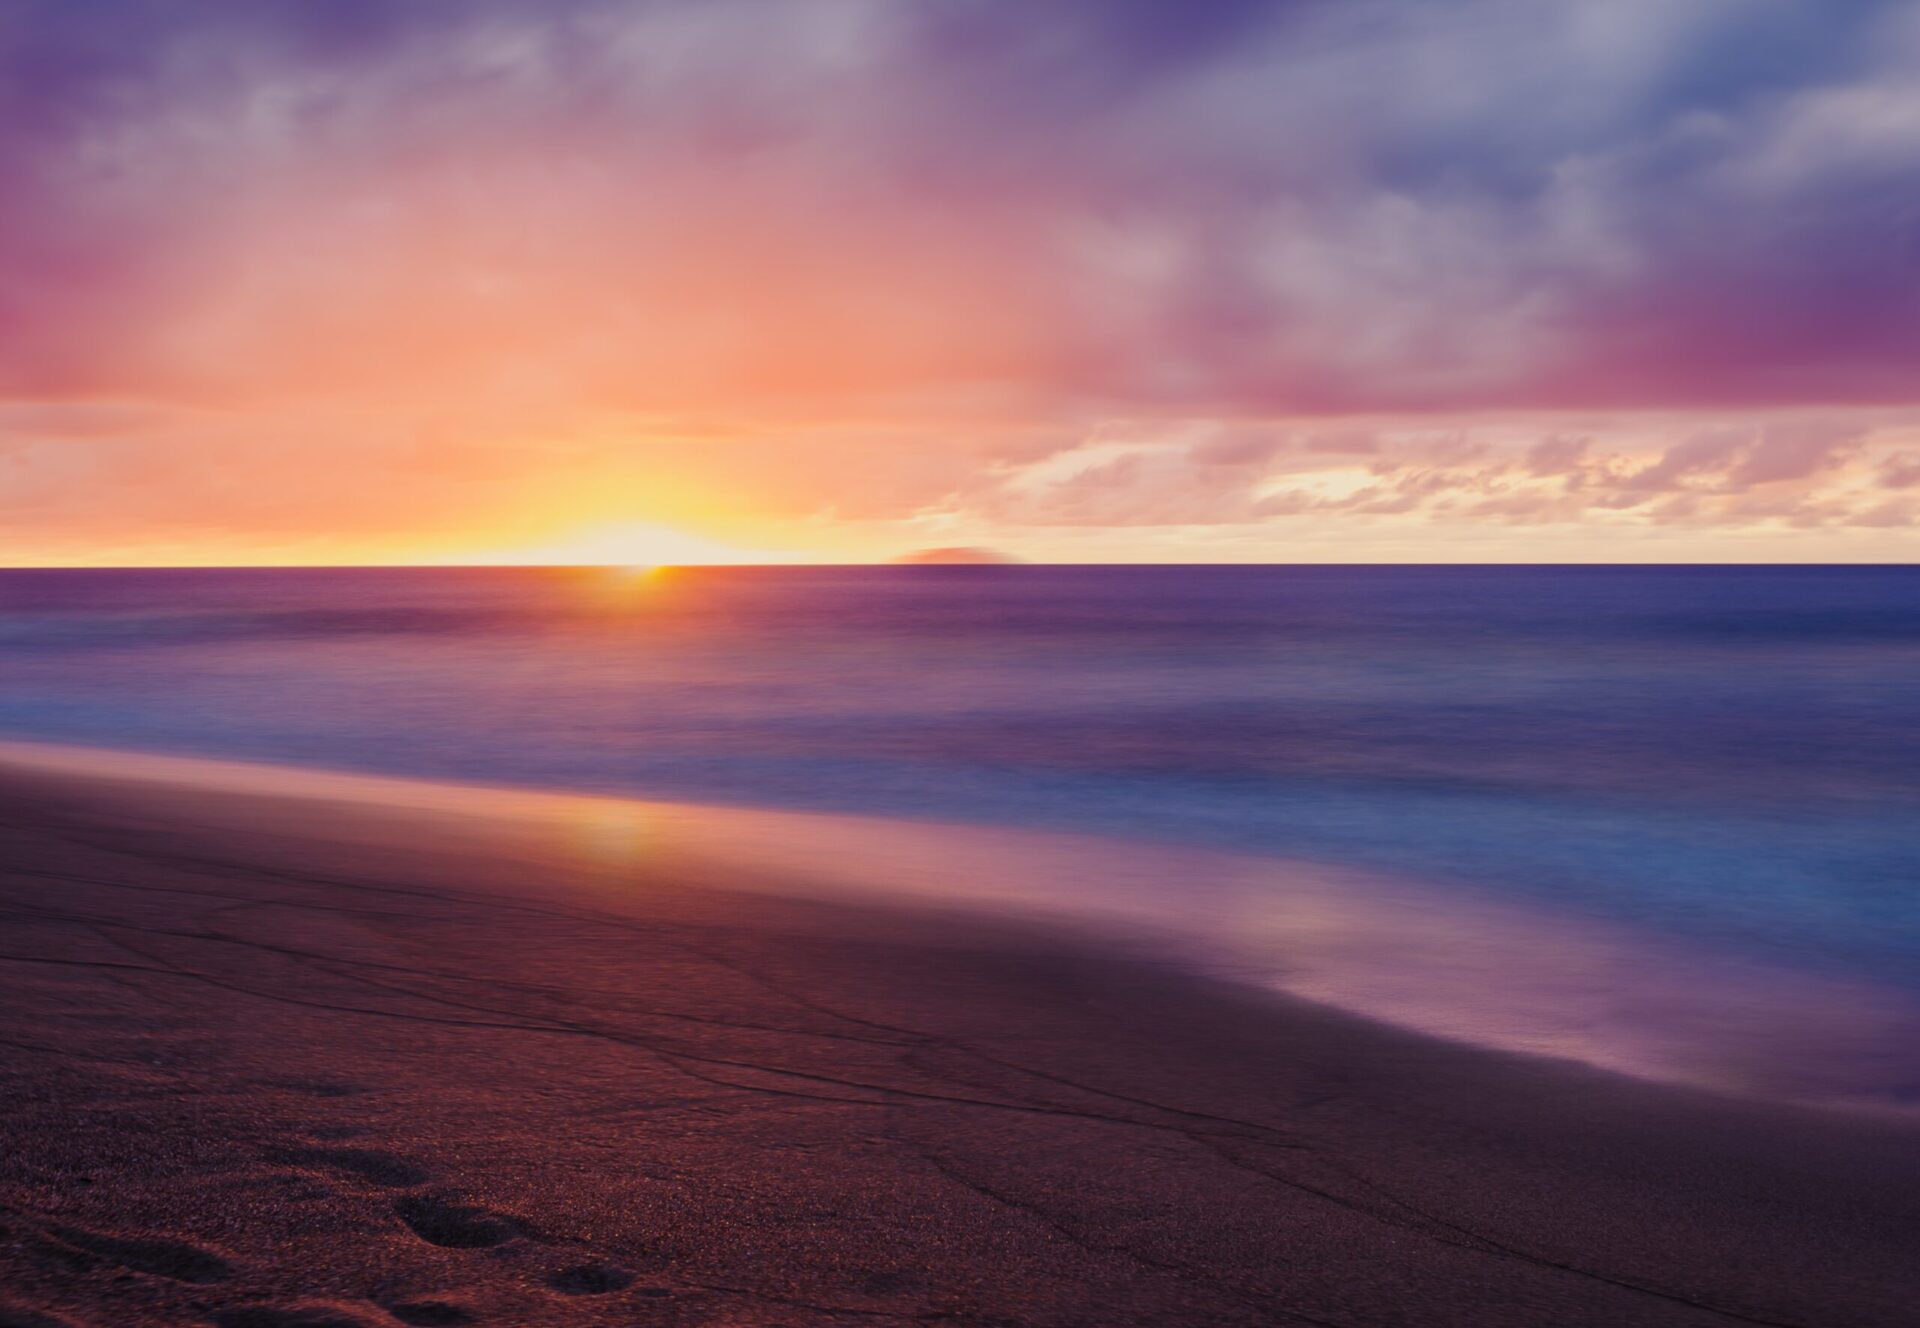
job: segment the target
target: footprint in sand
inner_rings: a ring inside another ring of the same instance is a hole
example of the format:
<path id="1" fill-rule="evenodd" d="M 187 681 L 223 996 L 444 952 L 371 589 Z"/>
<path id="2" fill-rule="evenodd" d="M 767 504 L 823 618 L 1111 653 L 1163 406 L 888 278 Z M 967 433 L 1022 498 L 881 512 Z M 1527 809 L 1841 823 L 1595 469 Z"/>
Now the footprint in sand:
<path id="1" fill-rule="evenodd" d="M 341 1098 L 359 1095 L 369 1091 L 362 1086 L 351 1082 L 324 1078 L 281 1077 L 259 1080 L 261 1086 L 320 1098 Z"/>
<path id="2" fill-rule="evenodd" d="M 215 1328 L 373 1328 L 373 1321 L 349 1309 L 335 1306 L 316 1305 L 301 1307 L 246 1306 L 214 1313 L 211 1321 Z"/>
<path id="3" fill-rule="evenodd" d="M 297 1147 L 271 1150 L 269 1157 L 274 1161 L 293 1166 L 325 1170 L 389 1188 L 402 1188 L 422 1184 L 431 1177 L 426 1170 L 406 1159 L 377 1149 L 352 1147 Z"/>
<path id="4" fill-rule="evenodd" d="M 232 1276 L 233 1270 L 226 1260 L 206 1249 L 180 1241 L 155 1237 L 120 1237 L 64 1226 L 49 1226 L 46 1231 L 60 1245 L 86 1259 L 101 1261 L 135 1271 L 182 1282 L 201 1284 L 221 1282 Z"/>
<path id="5" fill-rule="evenodd" d="M 486 1248 L 503 1244 L 525 1233 L 524 1227 L 515 1220 L 478 1206 L 461 1204 L 431 1195 L 411 1195 L 398 1200 L 395 1209 L 402 1222 L 422 1240 L 438 1246 L 457 1249 Z"/>
<path id="6" fill-rule="evenodd" d="M 856 1283 L 865 1294 L 882 1296 L 908 1294 L 919 1290 L 922 1284 L 921 1279 L 912 1273 L 898 1270 L 875 1270 L 867 1273 Z"/>
<path id="7" fill-rule="evenodd" d="M 50 1314 L 13 1305 L 0 1304 L 0 1328 L 77 1328 L 71 1320 Z"/>
<path id="8" fill-rule="evenodd" d="M 635 1279 L 634 1274 L 618 1267 L 600 1263 L 588 1263 L 559 1271 L 550 1275 L 546 1280 L 548 1286 L 565 1294 L 574 1295 L 596 1295 L 621 1290 L 631 1285 Z"/>
<path id="9" fill-rule="evenodd" d="M 394 1318 L 414 1328 L 456 1328 L 478 1322 L 478 1317 L 466 1308 L 449 1302 L 429 1300 L 386 1305 L 387 1312 Z"/>

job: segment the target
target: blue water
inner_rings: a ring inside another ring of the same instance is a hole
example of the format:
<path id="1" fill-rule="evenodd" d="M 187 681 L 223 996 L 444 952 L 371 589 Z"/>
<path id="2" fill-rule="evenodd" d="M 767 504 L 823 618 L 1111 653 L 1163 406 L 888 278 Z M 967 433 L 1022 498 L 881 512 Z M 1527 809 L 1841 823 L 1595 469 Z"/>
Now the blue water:
<path id="1" fill-rule="evenodd" d="M 1920 989 L 1920 568 L 918 568 L 680 570 L 649 578 L 589 569 L 0 572 L 0 732 L 10 736 L 486 782 L 1110 832 L 1384 869 L 1637 925 L 1745 955 Z"/>

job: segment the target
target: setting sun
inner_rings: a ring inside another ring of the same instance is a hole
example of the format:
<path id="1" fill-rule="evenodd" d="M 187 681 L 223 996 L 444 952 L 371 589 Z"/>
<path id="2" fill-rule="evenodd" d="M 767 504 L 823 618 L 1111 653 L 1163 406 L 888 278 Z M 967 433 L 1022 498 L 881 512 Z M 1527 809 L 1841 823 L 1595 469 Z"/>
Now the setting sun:
<path id="1" fill-rule="evenodd" d="M 544 543 L 504 551 L 484 561 L 508 563 L 618 567 L 643 574 L 667 565 L 702 564 L 752 564 L 793 561 L 791 554 L 743 548 L 661 524 L 636 521 L 594 525 Z"/>
<path id="2" fill-rule="evenodd" d="M 1920 1328 L 1920 119 L 1919 0 L 0 0 L 0 1289 L 0 1328 L 967 1324 L 1031 1328 L 1702 1328 Z"/>

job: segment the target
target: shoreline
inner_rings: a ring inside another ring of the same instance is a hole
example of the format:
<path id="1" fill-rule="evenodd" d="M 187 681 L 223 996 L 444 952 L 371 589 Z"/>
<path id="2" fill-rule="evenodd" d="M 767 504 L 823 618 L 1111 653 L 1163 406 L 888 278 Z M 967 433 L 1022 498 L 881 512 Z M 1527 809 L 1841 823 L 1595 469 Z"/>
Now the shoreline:
<path id="1" fill-rule="evenodd" d="M 0 768 L 185 801 L 306 804 L 350 811 L 360 827 L 397 815 L 464 839 L 483 833 L 513 852 L 562 856 L 576 871 L 617 874 L 667 859 L 773 896 L 941 911 L 1079 935 L 1089 943 L 1479 1048 L 1562 1059 L 1658 1082 L 1920 1121 L 1920 1092 L 1899 1049 L 1920 1045 L 1920 999 L 1883 985 L 1764 965 L 1620 924 L 1567 915 L 1482 892 L 1307 861 L 1058 831 L 650 799 L 611 794 L 448 782 L 256 762 L 0 740 Z"/>
<path id="2" fill-rule="evenodd" d="M 0 1323 L 297 1328 L 412 1324 L 1366 1324 L 1507 1325 L 1904 1324 L 1920 1287 L 1909 1253 L 1920 1232 L 1920 1137 L 1909 1123 L 1744 1100 L 1417 1036 L 1303 1000 L 1231 986 L 1048 929 L 958 911 L 798 898 L 665 844 L 609 873 L 554 837 L 466 815 L 0 770 L 0 904 L 7 911 L 0 1082 L 13 1109 L 0 1124 Z"/>

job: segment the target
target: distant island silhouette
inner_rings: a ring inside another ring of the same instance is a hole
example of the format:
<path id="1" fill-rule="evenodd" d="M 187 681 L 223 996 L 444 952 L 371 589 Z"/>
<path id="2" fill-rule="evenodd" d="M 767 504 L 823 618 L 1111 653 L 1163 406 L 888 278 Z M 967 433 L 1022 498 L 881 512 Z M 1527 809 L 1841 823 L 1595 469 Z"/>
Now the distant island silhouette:
<path id="1" fill-rule="evenodd" d="M 891 560 L 895 565 L 1015 565 L 1021 563 L 1022 559 L 1000 551 L 986 548 L 985 547 L 941 547 L 917 550 L 902 554 Z"/>

